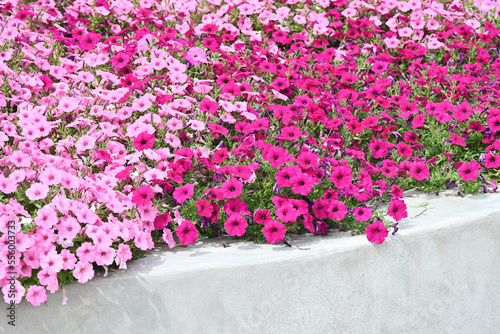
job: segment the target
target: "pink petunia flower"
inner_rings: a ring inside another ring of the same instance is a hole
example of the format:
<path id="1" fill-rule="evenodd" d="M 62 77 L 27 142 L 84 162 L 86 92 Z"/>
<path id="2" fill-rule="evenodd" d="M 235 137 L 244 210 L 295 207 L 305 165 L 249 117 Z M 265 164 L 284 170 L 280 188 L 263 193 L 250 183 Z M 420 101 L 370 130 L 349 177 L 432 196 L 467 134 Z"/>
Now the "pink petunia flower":
<path id="1" fill-rule="evenodd" d="M 244 235 L 248 226 L 248 224 L 246 220 L 240 215 L 231 215 L 224 224 L 225 229 L 226 228 L 228 235 L 233 236 L 238 236 L 240 237 Z"/>
<path id="2" fill-rule="evenodd" d="M 261 209 L 259 210 L 257 210 L 254 214 L 254 218 L 255 222 L 259 223 L 263 225 L 267 224 L 271 219 L 270 211 L 269 210 Z"/>
<path id="3" fill-rule="evenodd" d="M 48 286 L 57 283 L 57 273 L 51 268 L 53 267 L 45 267 L 40 271 L 38 272 L 37 277 L 42 285 Z"/>
<path id="4" fill-rule="evenodd" d="M 337 200 L 333 200 L 332 202 L 331 200 L 328 210 L 330 220 L 331 219 L 339 221 L 342 221 L 347 213 L 347 208 L 343 202 Z"/>
<path id="5" fill-rule="evenodd" d="M 200 216 L 210 218 L 214 210 L 210 201 L 203 199 L 202 200 L 198 200 L 196 204 L 198 212 L 198 213 Z"/>
<path id="6" fill-rule="evenodd" d="M 292 192 L 296 194 L 300 194 L 306 196 L 310 193 L 314 185 L 314 181 L 311 176 L 310 176 L 306 173 L 296 173 L 290 180 L 291 185 L 292 183 L 292 189 L 291 187 Z"/>
<path id="7" fill-rule="evenodd" d="M 189 199 L 193 197 L 194 188 L 194 184 L 187 184 L 183 186 L 176 188 L 173 194 L 174 199 L 181 204 L 185 202 L 188 198 Z"/>
<path id="8" fill-rule="evenodd" d="M 132 253 L 130 249 L 130 246 L 126 244 L 120 244 L 117 251 L 116 252 L 116 260 L 115 258 L 116 263 L 119 267 L 119 269 L 127 269 L 126 262 L 127 261 L 131 259 L 132 259 Z"/>
<path id="9" fill-rule="evenodd" d="M 204 63 L 208 62 L 206 56 L 206 52 L 202 49 L 198 47 L 192 47 L 185 55 L 187 61 L 193 65 L 199 65 L 200 63 Z"/>
<path id="10" fill-rule="evenodd" d="M 376 221 L 366 227 L 365 230 L 366 235 L 367 233 L 367 238 L 370 242 L 374 242 L 378 244 L 379 244 L 383 243 L 385 239 L 388 235 L 389 231 L 381 221 Z"/>
<path id="11" fill-rule="evenodd" d="M 338 189 L 341 189 L 345 187 L 349 187 L 352 183 L 352 176 L 353 178 L 352 169 L 349 167 L 342 166 L 338 166 L 333 168 L 332 169 L 332 173 L 331 171 L 330 179 Z"/>
<path id="12" fill-rule="evenodd" d="M 153 145 L 155 140 L 154 136 L 146 132 L 142 132 L 136 137 L 135 138 L 133 143 L 137 150 L 141 151 L 147 149 L 153 149 Z"/>
<path id="13" fill-rule="evenodd" d="M 234 178 L 228 180 L 221 186 L 220 190 L 225 198 L 227 199 L 237 197 L 241 195 L 243 187 L 243 183 Z"/>
<path id="14" fill-rule="evenodd" d="M 458 173 L 464 181 L 468 181 L 477 179 L 479 171 L 481 168 L 480 164 L 476 161 L 474 160 L 470 162 L 464 163 L 459 167 L 458 172 Z"/>
<path id="15" fill-rule="evenodd" d="M 184 245 L 193 244 L 198 238 L 198 236 L 199 232 L 195 226 L 192 222 L 188 220 L 184 220 L 176 229 L 176 233 L 179 239 L 179 242 Z"/>
<path id="16" fill-rule="evenodd" d="M 98 265 L 107 265 L 105 266 L 111 265 L 114 261 L 115 256 L 116 254 L 116 250 L 112 248 L 107 246 L 100 245 L 96 247 L 96 252 L 95 263 Z"/>
<path id="17" fill-rule="evenodd" d="M 400 221 L 402 219 L 407 217 L 407 207 L 404 201 L 403 200 L 393 199 L 390 204 L 388 208 L 388 212 L 389 216 L 393 217 L 396 221 Z"/>
<path id="18" fill-rule="evenodd" d="M 280 223 L 276 220 L 271 220 L 270 222 L 266 224 L 262 231 L 266 239 L 269 243 L 275 243 L 280 242 L 284 239 L 286 231 L 286 227 L 282 224 Z"/>
<path id="19" fill-rule="evenodd" d="M 75 146 L 79 151 L 92 150 L 95 146 L 95 140 L 92 136 L 86 135 L 85 135 L 81 137 L 75 145 Z"/>
<path id="20" fill-rule="evenodd" d="M 145 206 L 151 203 L 151 197 L 152 199 L 154 197 L 154 193 L 152 188 L 148 185 L 137 188 L 133 193 L 132 198 L 132 203 L 133 203 L 140 206 Z"/>
<path id="21" fill-rule="evenodd" d="M 81 244 L 81 246 L 76 250 L 76 254 L 81 262 L 93 262 L 95 258 L 95 247 L 92 243 L 88 242 L 85 242 Z"/>
<path id="22" fill-rule="evenodd" d="M 30 188 L 27 189 L 25 193 L 28 198 L 32 201 L 38 200 L 46 198 L 47 195 L 49 191 L 49 187 L 41 183 L 33 183 Z"/>
<path id="23" fill-rule="evenodd" d="M 123 52 L 119 52 L 118 54 L 110 58 L 111 63 L 113 67 L 120 69 L 124 67 L 128 64 L 130 60 L 130 56 Z"/>
<path id="24" fill-rule="evenodd" d="M 76 265 L 73 271 L 73 276 L 78 279 L 78 282 L 82 284 L 86 283 L 88 281 L 94 277 L 95 272 L 94 272 L 92 264 L 88 262 L 84 262 L 80 261 Z"/>
<path id="25" fill-rule="evenodd" d="M 26 295 L 26 300 L 36 307 L 40 305 L 45 302 L 46 302 L 47 298 L 46 289 L 42 286 L 33 285 L 28 288 L 28 291 Z"/>
<path id="26" fill-rule="evenodd" d="M 419 181 L 430 178 L 430 173 L 428 165 L 424 162 L 416 162 L 412 164 L 412 165 L 409 172 L 411 177 L 413 177 Z"/>
<path id="27" fill-rule="evenodd" d="M 356 221 L 361 222 L 367 221 L 372 218 L 372 214 L 373 210 L 372 208 L 353 207 L 354 210 L 353 215 L 355 217 Z"/>

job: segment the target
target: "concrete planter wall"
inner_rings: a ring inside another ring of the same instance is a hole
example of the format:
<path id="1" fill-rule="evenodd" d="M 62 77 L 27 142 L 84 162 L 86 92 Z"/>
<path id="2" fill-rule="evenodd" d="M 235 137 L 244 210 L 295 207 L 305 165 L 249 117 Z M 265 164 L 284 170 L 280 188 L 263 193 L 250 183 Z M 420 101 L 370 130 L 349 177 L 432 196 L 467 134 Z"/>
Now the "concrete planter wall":
<path id="1" fill-rule="evenodd" d="M 35 308 L 24 300 L 16 309 L 16 328 L 7 325 L 7 319 L 0 323 L 3 333 L 297 333 L 497 333 L 500 325 L 500 194 L 489 194 L 465 198 L 446 196 L 419 195 L 407 200 L 409 217 L 401 222 L 399 232 L 380 245 L 370 244 L 364 235 L 354 237 L 347 233 L 335 233 L 328 236 L 302 236 L 291 238 L 292 244 L 302 248 L 255 244 L 241 241 L 224 248 L 220 239 L 204 241 L 186 248 L 155 250 L 146 258 L 131 263 L 125 273 L 111 273 L 107 278 L 98 277 L 83 285 L 76 283 L 66 287 L 68 303 L 62 307 L 62 290 L 49 297 L 46 305 Z M 426 207 L 417 207 L 424 202 L 430 202 Z"/>

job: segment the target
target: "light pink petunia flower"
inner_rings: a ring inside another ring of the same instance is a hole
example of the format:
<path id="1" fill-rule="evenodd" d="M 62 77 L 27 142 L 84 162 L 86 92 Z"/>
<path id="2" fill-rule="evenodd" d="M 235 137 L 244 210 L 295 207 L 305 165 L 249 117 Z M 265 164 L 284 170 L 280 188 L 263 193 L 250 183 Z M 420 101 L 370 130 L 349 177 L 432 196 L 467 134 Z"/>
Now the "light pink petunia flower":
<path id="1" fill-rule="evenodd" d="M 38 200 L 46 198 L 47 195 L 49 191 L 49 187 L 41 183 L 33 183 L 30 188 L 27 189 L 25 193 L 28 198 L 32 201 Z"/>

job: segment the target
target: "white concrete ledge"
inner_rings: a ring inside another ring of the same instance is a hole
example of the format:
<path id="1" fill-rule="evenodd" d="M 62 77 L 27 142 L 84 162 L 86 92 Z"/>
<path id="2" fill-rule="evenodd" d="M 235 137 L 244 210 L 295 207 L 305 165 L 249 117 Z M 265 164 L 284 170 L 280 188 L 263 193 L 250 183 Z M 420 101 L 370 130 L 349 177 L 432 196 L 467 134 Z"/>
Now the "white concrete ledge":
<path id="1" fill-rule="evenodd" d="M 125 273 L 111 273 L 107 278 L 97 277 L 83 285 L 76 283 L 66 287 L 68 303 L 62 307 L 62 290 L 49 297 L 46 305 L 35 308 L 24 300 L 17 308 L 15 331 L 8 325 L 4 315 L 0 325 L 2 333 L 218 333 L 478 333 L 496 333 L 500 327 L 500 194 L 488 194 L 465 198 L 428 195 L 420 195 L 408 199 L 409 217 L 401 222 L 399 232 L 380 245 L 370 244 L 364 235 L 352 237 L 349 233 L 335 233 L 328 236 L 302 236 L 291 238 L 293 244 L 309 250 L 272 245 L 263 245 L 240 241 L 223 249 L 220 239 L 205 240 L 187 248 L 155 250 L 146 258 L 131 263 Z M 430 202 L 427 208 L 415 207 L 424 202 Z"/>

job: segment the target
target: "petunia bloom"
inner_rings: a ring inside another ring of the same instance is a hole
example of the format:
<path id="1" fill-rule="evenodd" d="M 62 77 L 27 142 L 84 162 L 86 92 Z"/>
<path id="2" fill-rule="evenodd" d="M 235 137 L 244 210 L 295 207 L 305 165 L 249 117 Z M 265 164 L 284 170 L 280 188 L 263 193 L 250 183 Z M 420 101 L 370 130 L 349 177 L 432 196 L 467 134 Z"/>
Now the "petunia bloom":
<path id="1" fill-rule="evenodd" d="M 151 135 L 146 132 L 142 132 L 135 138 L 133 143 L 137 150 L 141 151 L 147 149 L 152 149 L 155 140 L 154 136 Z"/>
<path id="2" fill-rule="evenodd" d="M 176 233 L 179 239 L 179 242 L 184 245 L 193 244 L 198 238 L 199 231 L 197 230 L 195 226 L 192 222 L 188 220 L 184 220 L 176 229 Z"/>
<path id="3" fill-rule="evenodd" d="M 193 65 L 197 65 L 201 63 L 205 63 L 207 62 L 206 53 L 204 50 L 198 47 L 192 47 L 185 55 L 187 61 Z"/>
<path id="4" fill-rule="evenodd" d="M 95 271 L 94 273 L 93 267 L 91 263 L 79 261 L 76 265 L 73 271 L 73 276 L 78 279 L 78 282 L 83 284 L 94 277 Z"/>
<path id="5" fill-rule="evenodd" d="M 393 217 L 396 221 L 400 221 L 402 219 L 407 217 L 407 207 L 404 201 L 402 200 L 393 199 L 390 204 L 388 210 L 388 212 L 389 216 Z"/>
<path id="6" fill-rule="evenodd" d="M 220 190 L 225 198 L 227 199 L 237 197 L 241 195 L 243 187 L 243 183 L 233 178 L 228 180 L 221 186 Z"/>
<path id="7" fill-rule="evenodd" d="M 286 229 L 284 225 L 280 223 L 276 220 L 271 220 L 270 222 L 266 224 L 262 231 L 266 239 L 269 243 L 275 243 L 280 242 L 284 239 L 286 231 Z"/>
<path id="8" fill-rule="evenodd" d="M 47 195 L 49 191 L 49 187 L 41 183 L 33 183 L 26 191 L 25 193 L 28 198 L 32 201 L 38 200 L 46 198 Z"/>
<path id="9" fill-rule="evenodd" d="M 378 244 L 379 244 L 383 243 L 385 239 L 388 235 L 389 231 L 381 221 L 376 221 L 366 227 L 365 230 L 366 235 L 367 233 L 367 238 L 370 242 L 374 242 Z"/>
<path id="10" fill-rule="evenodd" d="M 36 307 L 40 305 L 45 302 L 46 302 L 47 298 L 46 290 L 44 286 L 31 285 L 28 289 L 28 291 L 26 295 L 26 300 Z"/>
<path id="11" fill-rule="evenodd" d="M 459 167 L 458 172 L 458 173 L 464 181 L 468 181 L 477 179 L 479 171 L 481 168 L 480 164 L 476 161 L 474 160 L 470 162 L 464 163 Z"/>
<path id="12" fill-rule="evenodd" d="M 430 172 L 428 166 L 425 162 L 415 162 L 411 167 L 409 172 L 411 177 L 413 177 L 419 181 L 430 178 Z"/>
<path id="13" fill-rule="evenodd" d="M 194 184 L 187 184 L 183 186 L 176 188 L 174 192 L 173 191 L 173 196 L 176 201 L 182 204 L 183 203 L 188 199 L 193 198 Z"/>
<path id="14" fill-rule="evenodd" d="M 248 226 L 248 224 L 246 220 L 240 215 L 231 215 L 224 224 L 225 229 L 226 228 L 228 235 L 233 236 L 240 236 L 240 237 L 244 235 Z"/>
<path id="15" fill-rule="evenodd" d="M 154 193 L 152 188 L 150 186 L 146 185 L 138 188 L 133 192 L 132 199 L 132 203 L 133 203 L 140 206 L 144 206 L 148 205 L 151 201 L 151 198 L 154 197 Z"/>

